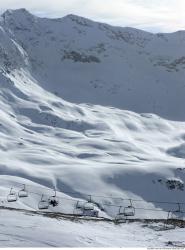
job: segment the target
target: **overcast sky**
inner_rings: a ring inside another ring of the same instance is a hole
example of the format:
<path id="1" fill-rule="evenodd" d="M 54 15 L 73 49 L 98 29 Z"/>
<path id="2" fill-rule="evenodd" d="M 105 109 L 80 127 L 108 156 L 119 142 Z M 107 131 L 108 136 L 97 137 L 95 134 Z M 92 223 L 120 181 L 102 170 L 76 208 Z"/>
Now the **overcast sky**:
<path id="1" fill-rule="evenodd" d="M 25 8 L 35 14 L 40 16 L 51 17 L 61 17 L 68 14 L 75 14 L 93 19 L 93 20 L 105 22 L 114 25 L 125 26 L 129 26 L 139 28 L 150 31 L 157 32 L 169 32 L 178 30 L 185 29 L 185 0 L 0 0 L 0 11 L 2 12 L 8 9 Z"/>

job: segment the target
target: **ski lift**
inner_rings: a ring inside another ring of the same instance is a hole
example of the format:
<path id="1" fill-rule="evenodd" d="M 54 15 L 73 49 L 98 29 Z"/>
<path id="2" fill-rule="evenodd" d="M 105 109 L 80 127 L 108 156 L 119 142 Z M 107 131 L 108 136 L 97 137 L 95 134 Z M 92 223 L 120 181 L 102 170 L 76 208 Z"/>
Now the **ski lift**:
<path id="1" fill-rule="evenodd" d="M 80 201 L 78 200 L 75 206 L 73 213 L 75 215 L 83 215 L 83 213 L 85 202 L 84 201 Z"/>
<path id="2" fill-rule="evenodd" d="M 17 195 L 15 191 L 14 192 L 12 187 L 10 190 L 10 192 L 7 197 L 7 201 L 9 202 L 13 202 L 17 201 Z"/>
<path id="3" fill-rule="evenodd" d="M 184 213 L 181 209 L 181 204 L 179 203 L 177 203 L 177 209 L 173 211 L 168 211 L 167 219 L 165 223 L 164 222 L 164 227 L 166 230 L 169 229 L 175 229 L 176 227 L 179 223 L 181 221 L 184 219 Z"/>
<path id="4" fill-rule="evenodd" d="M 78 200 L 76 203 L 74 210 L 76 213 L 78 210 L 78 214 L 84 210 L 92 210 L 94 209 L 94 205 L 91 201 L 91 195 L 90 198 L 88 201 L 82 201 Z"/>
<path id="5" fill-rule="evenodd" d="M 168 211 L 167 218 L 165 222 L 164 220 L 164 229 L 166 230 L 171 229 L 175 229 L 176 226 L 175 225 L 173 222 L 174 218 L 173 217 L 173 212 L 172 211 Z"/>
<path id="6" fill-rule="evenodd" d="M 88 197 L 90 197 L 88 201 L 86 202 L 81 201 L 77 201 L 75 208 L 73 213 L 76 215 L 88 216 L 93 217 L 98 217 L 99 211 L 95 209 L 95 207 L 93 203 L 92 202 L 91 196 Z"/>
<path id="7" fill-rule="evenodd" d="M 130 201 L 130 205 L 124 208 L 124 214 L 126 217 L 129 216 L 134 216 L 135 214 L 135 207 L 133 207 L 131 198 L 129 201 Z"/>
<path id="8" fill-rule="evenodd" d="M 84 209 L 84 201 L 80 201 L 78 200 L 76 204 L 76 209 Z"/>
<path id="9" fill-rule="evenodd" d="M 83 210 L 87 211 L 91 211 L 94 210 L 94 204 L 93 204 L 91 195 L 89 195 L 89 200 L 86 202 L 85 203 L 83 207 Z"/>
<path id="10" fill-rule="evenodd" d="M 49 205 L 53 205 L 51 206 L 55 207 L 59 205 L 59 201 L 56 195 L 56 190 L 54 190 L 54 195 L 48 198 L 50 199 L 47 201 L 49 201 Z"/>
<path id="11" fill-rule="evenodd" d="M 125 221 L 126 220 L 128 216 L 134 216 L 135 214 L 135 208 L 133 207 L 131 199 L 128 201 L 130 201 L 130 205 L 129 205 L 126 207 L 121 206 L 119 207 L 119 211 L 117 215 L 116 216 L 115 220 L 118 221 L 123 221 L 121 220 Z"/>
<path id="12" fill-rule="evenodd" d="M 49 207 L 49 203 L 48 199 L 44 199 L 44 194 L 43 196 L 42 194 L 41 199 L 39 202 L 38 207 L 40 210 L 44 209 L 48 209 Z"/>
<path id="13" fill-rule="evenodd" d="M 23 186 L 23 190 L 22 188 L 18 193 L 18 197 L 20 198 L 23 198 L 28 197 L 28 192 L 26 190 L 25 183 Z"/>
<path id="14" fill-rule="evenodd" d="M 90 211 L 94 210 L 94 204 L 89 202 L 88 202 L 84 204 L 84 206 L 83 210 L 87 210 Z"/>
<path id="15" fill-rule="evenodd" d="M 184 214 L 185 213 L 181 210 L 181 206 L 180 203 L 177 203 L 177 207 L 178 205 L 177 210 L 173 211 L 171 211 L 171 219 L 174 220 L 183 220 Z"/>
<path id="16" fill-rule="evenodd" d="M 125 221 L 126 220 L 124 211 L 124 207 L 122 206 L 120 206 L 119 209 L 118 213 L 115 218 L 116 221 Z"/>
<path id="17" fill-rule="evenodd" d="M 89 199 L 84 205 L 83 210 L 83 215 L 86 216 L 94 217 L 98 217 L 99 211 L 95 209 L 95 207 L 92 201 L 92 198 L 90 194 Z"/>

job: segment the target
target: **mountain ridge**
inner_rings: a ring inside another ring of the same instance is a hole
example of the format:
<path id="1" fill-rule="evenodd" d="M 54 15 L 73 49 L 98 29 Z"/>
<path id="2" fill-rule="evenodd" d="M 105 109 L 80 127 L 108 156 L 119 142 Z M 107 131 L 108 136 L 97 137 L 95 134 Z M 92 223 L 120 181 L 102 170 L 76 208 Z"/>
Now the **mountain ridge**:
<path id="1" fill-rule="evenodd" d="M 185 40 L 185 32 L 180 32 L 169 34 L 154 34 L 131 28 L 126 28 L 114 27 L 109 25 L 91 21 L 91 20 L 73 15 L 69 15 L 63 18 L 57 19 L 37 18 L 24 9 L 5 12 L 6 19 L 5 23 L 1 20 L 1 51 L 4 68 L 8 65 L 11 70 L 16 69 L 19 65 L 29 72 L 39 83 L 44 88 L 71 102 L 80 103 L 89 103 L 115 107 L 143 113 L 155 113 L 168 119 L 177 120 L 184 120 L 185 116 L 183 108 L 185 91 L 185 87 L 183 81 L 185 74 L 185 56 L 184 52 Z M 79 95 L 75 94 L 80 90 Z M 11 60 L 7 59 L 11 56 Z"/>
<path id="2" fill-rule="evenodd" d="M 49 17 L 51 18 L 40 16 L 40 17 L 36 14 L 32 14 L 31 11 L 30 11 L 25 8 L 20 8 L 16 9 L 8 9 L 0 14 L 1 17 L 7 15 L 5 14 L 11 15 L 16 13 L 19 14 L 19 13 L 22 14 L 29 16 L 31 16 L 35 18 L 45 19 L 56 20 L 60 20 L 68 18 L 77 18 L 81 19 L 86 20 L 93 23 L 100 23 L 105 24 L 108 26 L 114 27 L 117 28 L 127 28 L 135 30 L 142 31 L 145 33 L 154 34 L 154 35 L 163 34 L 170 34 L 181 33 L 185 33 L 185 30 L 179 30 L 172 32 L 158 32 L 153 33 L 149 31 L 146 31 L 141 29 L 135 28 L 128 26 L 120 26 L 108 24 L 105 22 L 94 21 L 93 19 L 85 17 L 83 17 L 79 15 L 71 13 L 68 14 L 63 16 L 64 17 Z"/>

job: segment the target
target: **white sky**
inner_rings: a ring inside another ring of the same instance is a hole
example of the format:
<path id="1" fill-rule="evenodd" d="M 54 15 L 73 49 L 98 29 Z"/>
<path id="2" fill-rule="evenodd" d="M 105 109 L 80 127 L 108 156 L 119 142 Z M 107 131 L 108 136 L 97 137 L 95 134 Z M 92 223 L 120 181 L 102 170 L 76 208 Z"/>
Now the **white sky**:
<path id="1" fill-rule="evenodd" d="M 93 20 L 105 22 L 114 25 L 125 26 L 129 26 L 144 29 L 149 31 L 158 32 L 169 32 L 178 30 L 185 29 L 185 0 L 0 0 L 0 13 L 8 9 L 25 8 L 35 14 L 40 16 L 51 17 L 61 17 L 68 14 L 75 14 L 93 19 Z"/>

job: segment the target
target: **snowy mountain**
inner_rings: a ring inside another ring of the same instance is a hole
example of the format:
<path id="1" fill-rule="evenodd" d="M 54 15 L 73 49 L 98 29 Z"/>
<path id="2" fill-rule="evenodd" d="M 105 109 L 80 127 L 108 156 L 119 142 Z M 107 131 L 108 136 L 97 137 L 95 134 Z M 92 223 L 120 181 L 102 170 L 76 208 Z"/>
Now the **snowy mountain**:
<path id="1" fill-rule="evenodd" d="M 17 10 L 8 10 L 1 17 L 0 25 L 1 27 L 1 47 L 0 52 L 1 56 L 1 65 L 4 64 L 4 71 L 8 67 L 12 69 L 18 69 L 23 68 L 30 73 L 32 77 L 38 81 L 40 86 L 46 90 L 56 94 L 68 101 L 79 103 L 89 103 L 110 106 L 142 113 L 154 113 L 169 119 L 181 120 L 185 119 L 184 107 L 185 101 L 185 87 L 184 83 L 185 71 L 185 55 L 184 51 L 185 41 L 185 32 L 181 31 L 170 34 L 154 34 L 131 28 L 113 27 L 107 24 L 99 23 L 74 15 L 69 15 L 63 18 L 55 19 L 40 18 L 33 15 L 24 9 Z"/>
<path id="2" fill-rule="evenodd" d="M 184 111 L 185 97 L 185 86 L 183 81 L 185 74 L 185 58 L 184 54 L 185 36 L 184 31 L 171 34 L 153 34 L 130 28 L 113 27 L 72 15 L 59 19 L 47 19 L 34 16 L 23 9 L 6 11 L 0 18 L 0 142 L 0 195 L 2 204 L 19 208 L 38 210 L 38 203 L 43 193 L 47 196 L 51 195 L 51 191 L 45 188 L 56 188 L 62 201 L 58 211 L 73 213 L 74 205 L 77 199 L 88 200 L 88 194 L 93 195 L 93 199 L 100 209 L 100 204 L 105 203 L 116 207 L 104 205 L 100 212 L 102 216 L 114 218 L 118 211 L 119 206 L 129 206 L 129 200 L 119 199 L 133 199 L 137 218 L 166 218 L 168 210 L 178 210 L 178 204 L 160 203 L 154 201 L 184 202 L 184 195 L 185 169 L 184 165 L 185 151 L 185 115 Z M 25 199 L 20 200 L 16 203 L 8 203 L 6 198 L 12 186 L 17 192 L 21 184 L 26 184 L 30 195 Z M 72 198 L 72 203 L 66 202 Z M 182 204 L 180 209 L 185 209 Z"/>

